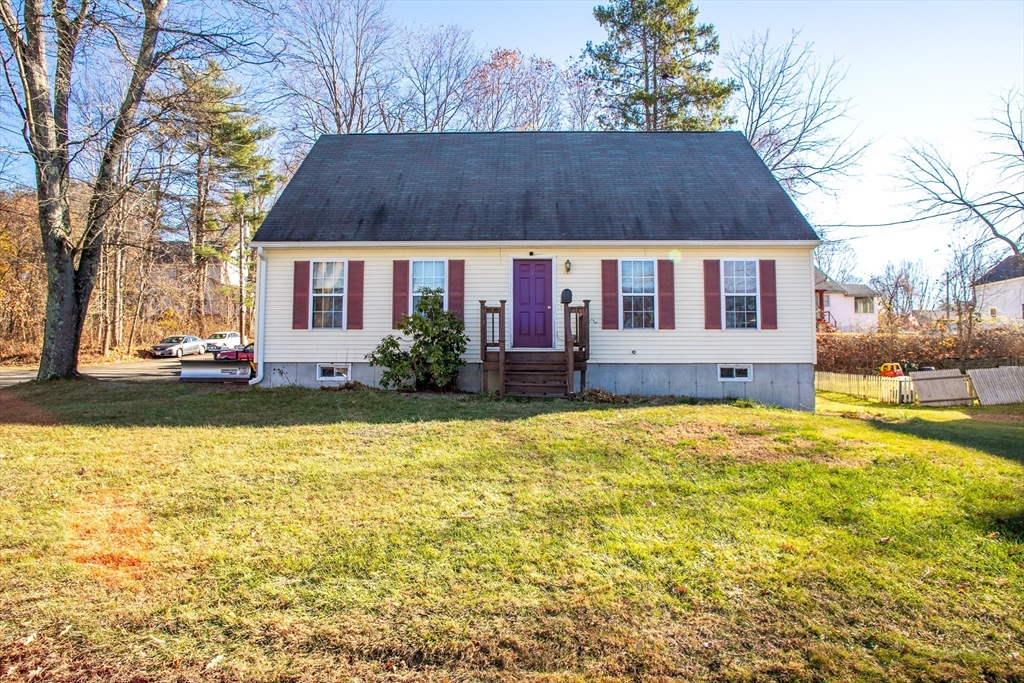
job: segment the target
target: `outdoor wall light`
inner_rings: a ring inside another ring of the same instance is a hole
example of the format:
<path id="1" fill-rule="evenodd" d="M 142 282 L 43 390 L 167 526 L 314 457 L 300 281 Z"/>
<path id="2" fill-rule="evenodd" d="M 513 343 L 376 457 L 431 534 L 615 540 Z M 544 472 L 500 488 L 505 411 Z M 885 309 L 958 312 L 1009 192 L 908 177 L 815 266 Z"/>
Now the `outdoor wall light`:
<path id="1" fill-rule="evenodd" d="M 571 270 L 571 262 L 570 260 L 566 260 L 564 266 L 566 274 L 567 272 L 568 274 Z"/>

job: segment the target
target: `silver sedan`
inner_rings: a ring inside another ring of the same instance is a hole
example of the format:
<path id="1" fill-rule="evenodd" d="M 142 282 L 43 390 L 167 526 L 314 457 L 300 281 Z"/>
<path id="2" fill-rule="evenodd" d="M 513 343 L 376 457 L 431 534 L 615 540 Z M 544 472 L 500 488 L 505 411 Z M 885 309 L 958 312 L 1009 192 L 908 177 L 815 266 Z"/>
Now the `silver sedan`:
<path id="1" fill-rule="evenodd" d="M 158 344 L 151 347 L 151 353 L 155 356 L 168 356 L 181 358 L 182 356 L 196 354 L 202 355 L 206 353 L 205 345 L 202 340 L 197 337 L 189 335 L 182 335 L 180 336 L 172 336 L 164 339 Z"/>

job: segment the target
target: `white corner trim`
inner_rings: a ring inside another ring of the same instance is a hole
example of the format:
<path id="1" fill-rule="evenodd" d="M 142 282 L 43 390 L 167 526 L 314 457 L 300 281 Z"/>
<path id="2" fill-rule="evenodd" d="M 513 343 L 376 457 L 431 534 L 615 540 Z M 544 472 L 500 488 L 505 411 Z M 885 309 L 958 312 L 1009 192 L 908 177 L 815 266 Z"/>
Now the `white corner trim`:
<path id="1" fill-rule="evenodd" d="M 263 380 L 264 370 L 264 350 L 266 298 L 266 259 L 264 254 L 263 247 L 258 247 L 257 275 L 258 281 L 257 295 L 258 299 L 257 314 L 257 323 L 255 344 L 256 376 L 249 381 L 249 385 L 255 385 Z"/>

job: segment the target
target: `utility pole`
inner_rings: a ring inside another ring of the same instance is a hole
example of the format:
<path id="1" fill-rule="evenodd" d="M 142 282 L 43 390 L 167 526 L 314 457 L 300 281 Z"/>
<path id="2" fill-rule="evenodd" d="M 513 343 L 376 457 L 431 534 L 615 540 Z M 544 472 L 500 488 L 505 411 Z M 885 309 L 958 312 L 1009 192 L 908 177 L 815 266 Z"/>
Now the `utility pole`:
<path id="1" fill-rule="evenodd" d="M 246 277 L 245 264 L 246 224 L 244 211 L 240 214 L 239 231 L 239 242 L 238 246 L 239 254 L 239 332 L 243 346 L 247 344 L 246 329 L 246 308 L 245 297 Z"/>
<path id="2" fill-rule="evenodd" d="M 950 275 L 947 271 L 946 276 L 946 318 L 949 319 L 950 315 L 951 306 L 950 297 Z"/>

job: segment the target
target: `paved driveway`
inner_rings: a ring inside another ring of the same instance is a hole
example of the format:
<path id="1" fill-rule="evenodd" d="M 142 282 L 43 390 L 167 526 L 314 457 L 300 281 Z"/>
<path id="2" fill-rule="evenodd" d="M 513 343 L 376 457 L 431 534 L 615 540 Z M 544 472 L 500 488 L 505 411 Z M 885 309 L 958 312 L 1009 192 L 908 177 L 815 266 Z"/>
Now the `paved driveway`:
<path id="1" fill-rule="evenodd" d="M 131 363 L 86 367 L 79 369 L 82 373 L 101 380 L 124 381 L 176 381 L 180 371 L 180 365 L 178 359 L 155 359 Z M 35 379 L 36 375 L 36 370 L 15 370 L 0 367 L 0 388 Z"/>

